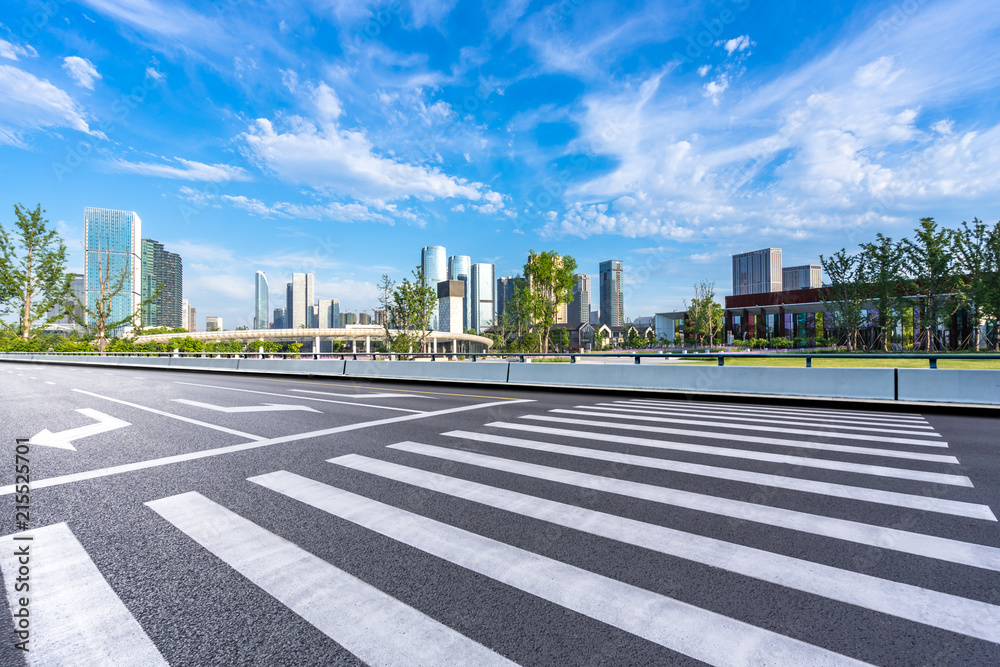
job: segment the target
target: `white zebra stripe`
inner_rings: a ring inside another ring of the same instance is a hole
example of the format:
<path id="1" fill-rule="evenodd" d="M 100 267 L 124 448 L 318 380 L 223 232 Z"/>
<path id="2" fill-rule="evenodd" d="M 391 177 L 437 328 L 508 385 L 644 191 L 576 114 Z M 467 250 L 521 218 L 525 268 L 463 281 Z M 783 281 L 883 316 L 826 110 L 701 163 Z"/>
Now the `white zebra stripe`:
<path id="1" fill-rule="evenodd" d="M 714 665 L 781 664 L 807 665 L 860 664 L 854 659 L 703 609 L 406 511 L 284 471 L 249 478 L 256 483 L 363 527 L 477 573 L 688 656 Z"/>
<path id="2" fill-rule="evenodd" d="M 152 509 L 200 545 L 366 663 L 381 666 L 493 665 L 508 667 L 515 664 L 463 635 L 304 550 L 195 492 L 189 492 L 145 503 Z"/>
<path id="3" fill-rule="evenodd" d="M 926 625 L 1000 644 L 1000 607 L 950 594 L 901 583 L 703 536 L 596 511 L 362 456 L 352 454 L 331 459 L 329 462 L 466 500 L 709 566 Z"/>

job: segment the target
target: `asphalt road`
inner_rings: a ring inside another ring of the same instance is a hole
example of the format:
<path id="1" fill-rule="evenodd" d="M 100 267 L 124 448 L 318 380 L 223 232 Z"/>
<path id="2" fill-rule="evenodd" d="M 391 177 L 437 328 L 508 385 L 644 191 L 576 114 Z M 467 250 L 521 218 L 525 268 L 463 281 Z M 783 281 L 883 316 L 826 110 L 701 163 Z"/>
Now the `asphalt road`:
<path id="1" fill-rule="evenodd" d="M 805 407 L 691 401 L 644 396 L 441 385 L 336 381 L 2 363 L 0 369 L 0 561 L 11 614 L 0 617 L 0 664 L 157 665 L 406 665 L 923 664 L 1000 665 L 1000 418 L 843 409 L 830 403 Z M 15 467 L 30 468 L 27 531 L 18 527 Z M 14 648 L 26 612 L 29 653 Z M 16 438 L 29 438 L 25 463 L 16 461 Z"/>

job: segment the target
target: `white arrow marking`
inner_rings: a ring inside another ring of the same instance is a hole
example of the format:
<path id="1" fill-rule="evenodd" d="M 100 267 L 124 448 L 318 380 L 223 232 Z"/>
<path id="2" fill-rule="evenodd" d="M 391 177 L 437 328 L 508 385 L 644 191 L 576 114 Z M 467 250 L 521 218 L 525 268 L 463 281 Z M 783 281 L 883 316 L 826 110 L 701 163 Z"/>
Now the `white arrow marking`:
<path id="1" fill-rule="evenodd" d="M 261 405 L 255 406 L 226 407 L 184 399 L 171 399 L 175 402 L 216 411 L 230 413 L 257 412 L 280 411 L 306 411 L 319 413 L 320 411 L 314 409 L 307 406 L 283 404 L 273 404 L 269 403 Z"/>
<path id="2" fill-rule="evenodd" d="M 380 398 L 414 398 L 429 399 L 434 397 L 423 396 L 419 395 L 402 393 L 370 393 L 366 394 L 356 393 L 352 394 L 348 393 L 336 393 L 298 389 L 290 389 L 291 392 L 306 393 L 327 396 L 343 397 L 359 399 Z"/>
<path id="3" fill-rule="evenodd" d="M 72 441 L 132 425 L 130 423 L 89 408 L 75 410 L 76 411 L 99 422 L 98 423 L 54 433 L 45 428 L 29 440 L 29 444 L 55 447 L 75 451 Z"/>

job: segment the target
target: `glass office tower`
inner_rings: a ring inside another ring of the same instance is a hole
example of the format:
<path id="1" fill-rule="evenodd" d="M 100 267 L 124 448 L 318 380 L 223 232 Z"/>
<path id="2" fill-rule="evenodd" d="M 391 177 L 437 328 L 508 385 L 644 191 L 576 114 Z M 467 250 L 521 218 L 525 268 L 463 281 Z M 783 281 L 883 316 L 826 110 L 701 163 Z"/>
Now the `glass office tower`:
<path id="1" fill-rule="evenodd" d="M 89 207 L 84 207 L 85 225 L 84 233 L 87 304 L 91 311 L 97 310 L 98 302 L 109 297 L 113 287 L 120 278 L 124 278 L 124 288 L 110 300 L 110 315 L 107 323 L 133 318 L 134 324 L 124 324 L 108 334 L 117 335 L 139 324 L 141 295 L 141 220 L 135 212 Z M 88 314 L 88 324 L 94 325 L 93 317 Z"/>
<path id="2" fill-rule="evenodd" d="M 163 245 L 151 239 L 141 239 L 141 299 L 146 301 L 156 294 L 156 298 L 144 306 L 142 314 L 142 323 L 144 327 L 164 327 L 175 328 L 183 326 L 182 301 L 182 261 L 179 255 L 166 251 Z"/>
<path id="3" fill-rule="evenodd" d="M 462 304 L 463 308 L 463 327 L 462 332 L 467 331 L 471 325 L 471 306 L 472 302 L 470 298 L 471 257 L 463 255 L 455 255 L 448 258 L 448 280 L 457 280 L 464 283 L 465 293 Z"/>
<path id="4" fill-rule="evenodd" d="M 265 273 L 262 271 L 255 272 L 255 310 L 254 329 L 267 329 L 269 324 L 269 288 Z"/>
<path id="5" fill-rule="evenodd" d="M 567 311 L 567 322 L 576 324 L 585 323 L 589 323 L 591 283 L 589 274 L 574 274 L 574 284 L 572 294 L 572 301 L 568 304 Z"/>
<path id="6" fill-rule="evenodd" d="M 623 262 L 619 260 L 608 260 L 599 264 L 600 286 L 600 323 L 611 327 L 624 326 L 623 291 Z"/>
<path id="7" fill-rule="evenodd" d="M 471 304 L 471 328 L 480 333 L 490 326 L 495 316 L 495 300 L 494 295 L 495 277 L 495 268 L 493 264 L 487 263 L 478 263 L 471 266 L 471 294 L 468 299 Z"/>
<path id="8" fill-rule="evenodd" d="M 430 287 L 437 295 L 437 284 L 448 279 L 448 268 L 446 258 L 446 249 L 442 246 L 424 246 L 421 251 L 421 268 L 423 273 L 425 286 Z M 437 308 L 435 308 L 430 320 L 430 328 L 436 330 L 439 326 Z"/>

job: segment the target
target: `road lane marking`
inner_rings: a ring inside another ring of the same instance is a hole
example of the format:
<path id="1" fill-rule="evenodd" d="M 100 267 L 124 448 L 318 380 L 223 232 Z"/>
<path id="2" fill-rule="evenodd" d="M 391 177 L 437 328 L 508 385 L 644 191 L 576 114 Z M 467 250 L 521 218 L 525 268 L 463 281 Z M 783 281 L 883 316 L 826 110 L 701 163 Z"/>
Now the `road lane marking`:
<path id="1" fill-rule="evenodd" d="M 314 431 L 266 439 L 258 436 L 249 436 L 255 441 L 165 457 L 43 479 L 33 479 L 31 483 L 32 489 L 39 489 L 179 463 L 308 439 L 356 430 L 474 410 L 510 405 L 508 401 L 502 401 L 450 408 L 431 412 L 425 412 L 345 425 Z M 0 496 L 14 493 L 15 485 L 0 486 Z M 215 425 L 206 424 L 185 418 L 181 420 L 223 430 Z M 109 400 L 156 412 L 152 409 L 109 398 Z M 533 399 L 523 399 L 519 402 L 533 402 Z M 178 417 L 169 413 L 161 413 L 167 416 Z"/>
<path id="2" fill-rule="evenodd" d="M 370 398 L 413 398 L 431 400 L 440 400 L 435 397 L 418 395 L 414 394 L 396 393 L 345 394 L 343 393 L 323 392 L 314 390 L 296 389 L 290 389 L 289 391 L 300 393 L 304 393 L 345 398 L 369 399 Z"/>
<path id="3" fill-rule="evenodd" d="M 708 424 L 698 420 L 636 415 L 621 415 L 581 410 L 557 409 L 548 411 L 553 413 L 597 417 L 608 419 L 628 419 L 637 421 L 705 426 L 722 429 L 758 431 L 770 433 L 784 433 L 796 435 L 853 440 L 891 444 L 901 444 L 940 447 L 947 447 L 947 443 L 896 437 L 864 434 L 833 432 L 819 432 L 814 429 L 800 429 L 732 423 L 716 423 Z M 700 435 L 702 432 L 677 429 L 662 429 L 655 427 L 628 425 L 629 429 L 647 429 L 659 432 L 683 435 Z M 727 434 L 712 437 L 738 438 L 745 439 L 743 435 Z M 934 437 L 941 437 L 935 433 Z"/>
<path id="4" fill-rule="evenodd" d="M 262 441 L 266 438 L 218 425 L 209 423 L 168 412 L 118 399 L 78 389 L 73 389 L 72 391 L 99 398 L 156 414 L 173 419 L 223 432 L 253 440 Z"/>
<path id="5" fill-rule="evenodd" d="M 687 560 L 934 627 L 1000 644 L 1000 607 L 987 603 L 746 546 L 499 488 L 354 454 L 328 459 L 335 464 L 440 493 Z"/>
<path id="6" fill-rule="evenodd" d="M 23 597 L 30 597 L 31 631 L 29 650 L 22 654 L 29 665 L 131 665 L 137 667 L 168 665 L 159 651 L 105 579 L 66 523 L 60 523 L 0 538 L 0 559 L 11 610 L 16 608 L 15 601 Z M 28 545 L 30 556 L 30 596 L 14 589 L 20 565 L 15 550 Z"/>
<path id="7" fill-rule="evenodd" d="M 289 411 L 303 411 L 323 414 L 319 411 L 307 406 L 280 404 L 267 404 L 252 406 L 247 406 L 227 407 L 185 399 L 180 399 L 176 398 L 170 400 L 182 404 L 225 413 L 247 413 L 266 412 Z"/>
<path id="8" fill-rule="evenodd" d="M 860 664 L 855 660 L 807 643 L 528 551 L 284 471 L 249 478 L 255 483 L 464 568 L 696 659 L 716 665 L 779 664 L 809 665 Z"/>
<path id="9" fill-rule="evenodd" d="M 594 405 L 579 405 L 574 407 L 581 409 L 598 410 L 604 412 L 613 411 L 621 413 L 633 413 L 649 415 L 662 415 L 692 418 L 696 417 L 701 420 L 736 420 L 742 422 L 762 423 L 809 427 L 820 429 L 834 428 L 852 430 L 909 435 L 923 435 L 927 437 L 942 437 L 929 425 L 907 425 L 907 430 L 881 428 L 885 426 L 901 426 L 896 424 L 878 422 L 865 425 L 851 425 L 840 420 L 830 419 L 815 420 L 803 417 L 795 420 L 777 419 L 773 417 L 759 418 L 730 414 L 725 415 L 686 410 L 674 410 L 629 408 L 621 405 L 603 403 Z M 920 432 L 911 429 L 924 429 L 932 432 Z M 823 434 L 822 430 L 816 434 Z"/>
<path id="10" fill-rule="evenodd" d="M 456 665 L 512 666 L 516 664 L 491 650 L 286 540 L 195 492 L 191 492 L 144 503 L 193 540 L 367 664 L 389 667 Z"/>
<path id="11" fill-rule="evenodd" d="M 835 417 L 841 416 L 847 418 L 876 418 L 894 421 L 907 421 L 922 422 L 926 421 L 922 415 L 918 414 L 821 409 L 816 408 L 774 407 L 763 405 L 751 405 L 736 403 L 673 401 L 650 399 L 630 399 L 630 403 L 637 403 L 669 406 L 674 405 L 696 405 L 700 407 L 715 407 L 733 410 L 737 409 L 761 413 L 789 413 L 800 414 L 804 413 Z"/>
<path id="12" fill-rule="evenodd" d="M 706 455 L 807 467 L 812 468 L 934 483 L 946 484 L 954 486 L 973 487 L 971 480 L 967 476 L 857 463 L 723 447 L 666 441 L 645 438 L 579 431 L 574 430 L 503 422 L 492 422 L 485 426 L 549 435 L 556 435 L 608 442 L 616 442 L 660 449 L 689 452 Z M 957 459 L 943 462 L 958 464 Z"/>
<path id="13" fill-rule="evenodd" d="M 45 384 L 50 385 L 55 385 L 55 383 L 50 381 L 46 381 Z"/>
<path id="14" fill-rule="evenodd" d="M 391 406 L 325 399 L 320 398 L 277 393 L 222 386 L 208 385 L 195 383 L 176 381 L 175 384 L 239 392 L 273 396 L 303 400 L 310 400 L 336 404 L 403 412 L 422 414 L 423 411 L 412 409 L 408 409 Z"/>
<path id="15" fill-rule="evenodd" d="M 30 438 L 29 444 L 59 448 L 76 451 L 73 441 L 130 426 L 130 423 L 89 408 L 82 408 L 75 411 L 97 421 L 97 424 L 89 424 L 79 427 L 53 433 L 45 429 Z"/>
<path id="16" fill-rule="evenodd" d="M 654 410 L 679 411 L 698 414 L 707 412 L 723 414 L 759 416 L 774 416 L 779 418 L 825 422 L 863 424 L 874 424 L 912 428 L 933 428 L 924 418 L 900 420 L 890 416 L 882 417 L 871 417 L 821 413 L 796 412 L 760 410 L 735 404 L 725 408 L 714 405 L 701 406 L 700 404 L 691 402 L 674 404 L 648 403 L 634 400 L 619 400 L 608 403 L 603 403 L 599 405 L 616 405 Z"/>
<path id="17" fill-rule="evenodd" d="M 709 495 L 573 471 L 455 449 L 414 443 L 389 445 L 393 449 L 479 467 L 618 495 L 776 527 L 920 556 L 1000 572 L 1000 548 L 993 547 L 825 516 Z"/>
<path id="18" fill-rule="evenodd" d="M 494 400 L 501 401 L 516 401 L 525 400 L 515 397 L 506 397 L 483 395 L 475 395 L 445 392 L 436 392 L 423 390 L 403 389 L 396 389 L 385 387 L 351 384 L 347 383 L 346 386 L 364 389 L 373 389 L 388 392 L 397 392 L 419 394 L 425 394 L 433 396 L 440 396 L 463 397 Z M 338 381 L 317 382 L 301 380 L 284 379 L 267 377 L 261 377 L 261 381 L 302 384 L 325 386 L 329 387 L 333 383 Z M 349 375 L 347 379 L 352 379 Z"/>
<path id="19" fill-rule="evenodd" d="M 996 520 L 990 508 L 985 505 L 875 489 L 720 467 L 593 449 L 563 445 L 554 443 L 474 432 L 452 431 L 441 434 L 445 436 L 590 459 L 635 465 L 642 467 L 740 482 L 841 498 L 896 506 L 985 520 Z"/>

